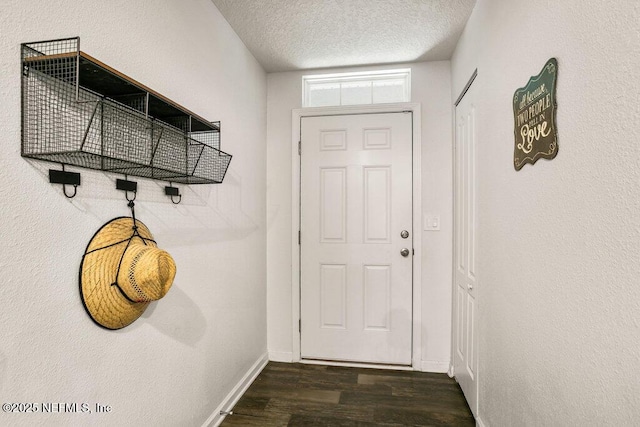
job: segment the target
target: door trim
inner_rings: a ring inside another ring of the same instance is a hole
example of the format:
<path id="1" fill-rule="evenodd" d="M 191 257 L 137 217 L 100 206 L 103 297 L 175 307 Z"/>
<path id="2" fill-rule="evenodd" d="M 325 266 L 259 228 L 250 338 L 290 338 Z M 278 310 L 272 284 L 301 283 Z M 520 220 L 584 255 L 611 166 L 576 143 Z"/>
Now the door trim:
<path id="1" fill-rule="evenodd" d="M 478 72 L 477 67 L 473 72 L 470 78 L 462 90 L 460 94 L 454 103 L 454 112 L 456 108 L 461 101 L 469 89 L 476 78 L 478 74 Z"/>
<path id="2" fill-rule="evenodd" d="M 422 346 L 421 297 L 422 237 L 421 168 L 421 105 L 417 103 L 394 103 L 377 105 L 303 108 L 292 110 L 292 137 L 291 141 L 292 167 L 292 232 L 291 237 L 292 259 L 292 280 L 292 362 L 301 362 L 301 338 L 299 329 L 300 311 L 300 247 L 298 243 L 298 232 L 300 228 L 300 163 L 301 159 L 298 152 L 298 145 L 301 134 L 301 121 L 302 117 L 360 114 L 409 112 L 413 113 L 412 125 L 413 175 L 412 195 L 413 203 L 412 211 L 414 236 L 413 279 L 412 287 L 413 291 L 412 324 L 412 366 L 413 370 L 421 371 Z"/>

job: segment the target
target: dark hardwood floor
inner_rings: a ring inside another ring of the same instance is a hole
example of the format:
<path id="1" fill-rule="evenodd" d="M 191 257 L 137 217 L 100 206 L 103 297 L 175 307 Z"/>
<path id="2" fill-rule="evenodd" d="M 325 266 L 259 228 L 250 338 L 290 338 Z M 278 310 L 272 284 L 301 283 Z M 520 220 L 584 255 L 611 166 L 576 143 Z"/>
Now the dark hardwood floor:
<path id="1" fill-rule="evenodd" d="M 269 363 L 233 409 L 233 415 L 227 416 L 221 426 L 298 426 L 302 427 L 335 426 L 475 426 L 475 422 L 457 382 L 446 375 L 406 371 L 397 371 L 269 362 Z"/>

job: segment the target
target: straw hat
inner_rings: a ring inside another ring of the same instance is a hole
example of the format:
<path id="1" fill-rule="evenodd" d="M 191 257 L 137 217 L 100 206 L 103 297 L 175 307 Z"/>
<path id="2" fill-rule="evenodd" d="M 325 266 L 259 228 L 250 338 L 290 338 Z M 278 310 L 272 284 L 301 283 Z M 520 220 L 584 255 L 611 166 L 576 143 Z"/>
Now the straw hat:
<path id="1" fill-rule="evenodd" d="M 111 220 L 99 229 L 88 244 L 80 266 L 80 292 L 83 303 L 90 316 L 97 324 L 108 329 L 119 329 L 129 325 L 141 316 L 151 301 L 159 300 L 167 293 L 171 286 L 176 272 L 176 267 L 173 259 L 167 252 L 158 248 L 148 228 L 142 222 L 135 220 L 135 228 L 132 217 L 122 217 Z"/>

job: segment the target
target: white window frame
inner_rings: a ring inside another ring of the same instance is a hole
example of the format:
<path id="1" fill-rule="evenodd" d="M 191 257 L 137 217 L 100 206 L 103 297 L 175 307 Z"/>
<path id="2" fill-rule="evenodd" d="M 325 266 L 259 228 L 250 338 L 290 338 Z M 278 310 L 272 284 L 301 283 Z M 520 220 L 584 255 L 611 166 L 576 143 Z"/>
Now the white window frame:
<path id="1" fill-rule="evenodd" d="M 399 69 L 360 72 L 337 73 L 316 75 L 306 75 L 302 77 L 302 108 L 309 107 L 309 93 L 313 84 L 319 84 L 334 83 L 338 84 L 356 82 L 372 82 L 382 80 L 394 79 L 403 80 L 404 92 L 403 100 L 398 102 L 411 102 L 411 68 Z M 341 98 L 340 104 L 334 106 L 343 106 Z M 358 104 L 361 105 L 372 105 L 370 104 Z M 373 96 L 371 98 L 373 105 Z M 332 106 L 323 106 L 327 108 Z"/>

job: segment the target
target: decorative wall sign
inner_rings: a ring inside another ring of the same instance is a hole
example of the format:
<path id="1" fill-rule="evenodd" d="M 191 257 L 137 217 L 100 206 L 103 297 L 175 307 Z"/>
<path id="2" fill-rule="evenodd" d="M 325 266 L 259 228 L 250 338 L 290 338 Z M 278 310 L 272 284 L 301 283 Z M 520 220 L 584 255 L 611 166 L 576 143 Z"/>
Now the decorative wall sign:
<path id="1" fill-rule="evenodd" d="M 517 172 L 527 163 L 534 164 L 539 158 L 552 159 L 557 155 L 558 149 L 556 118 L 557 105 L 556 100 L 556 86 L 558 66 L 556 58 L 550 58 L 539 74 L 530 78 L 526 86 L 515 91 L 513 99 L 515 147 L 514 154 L 514 166 Z"/>

